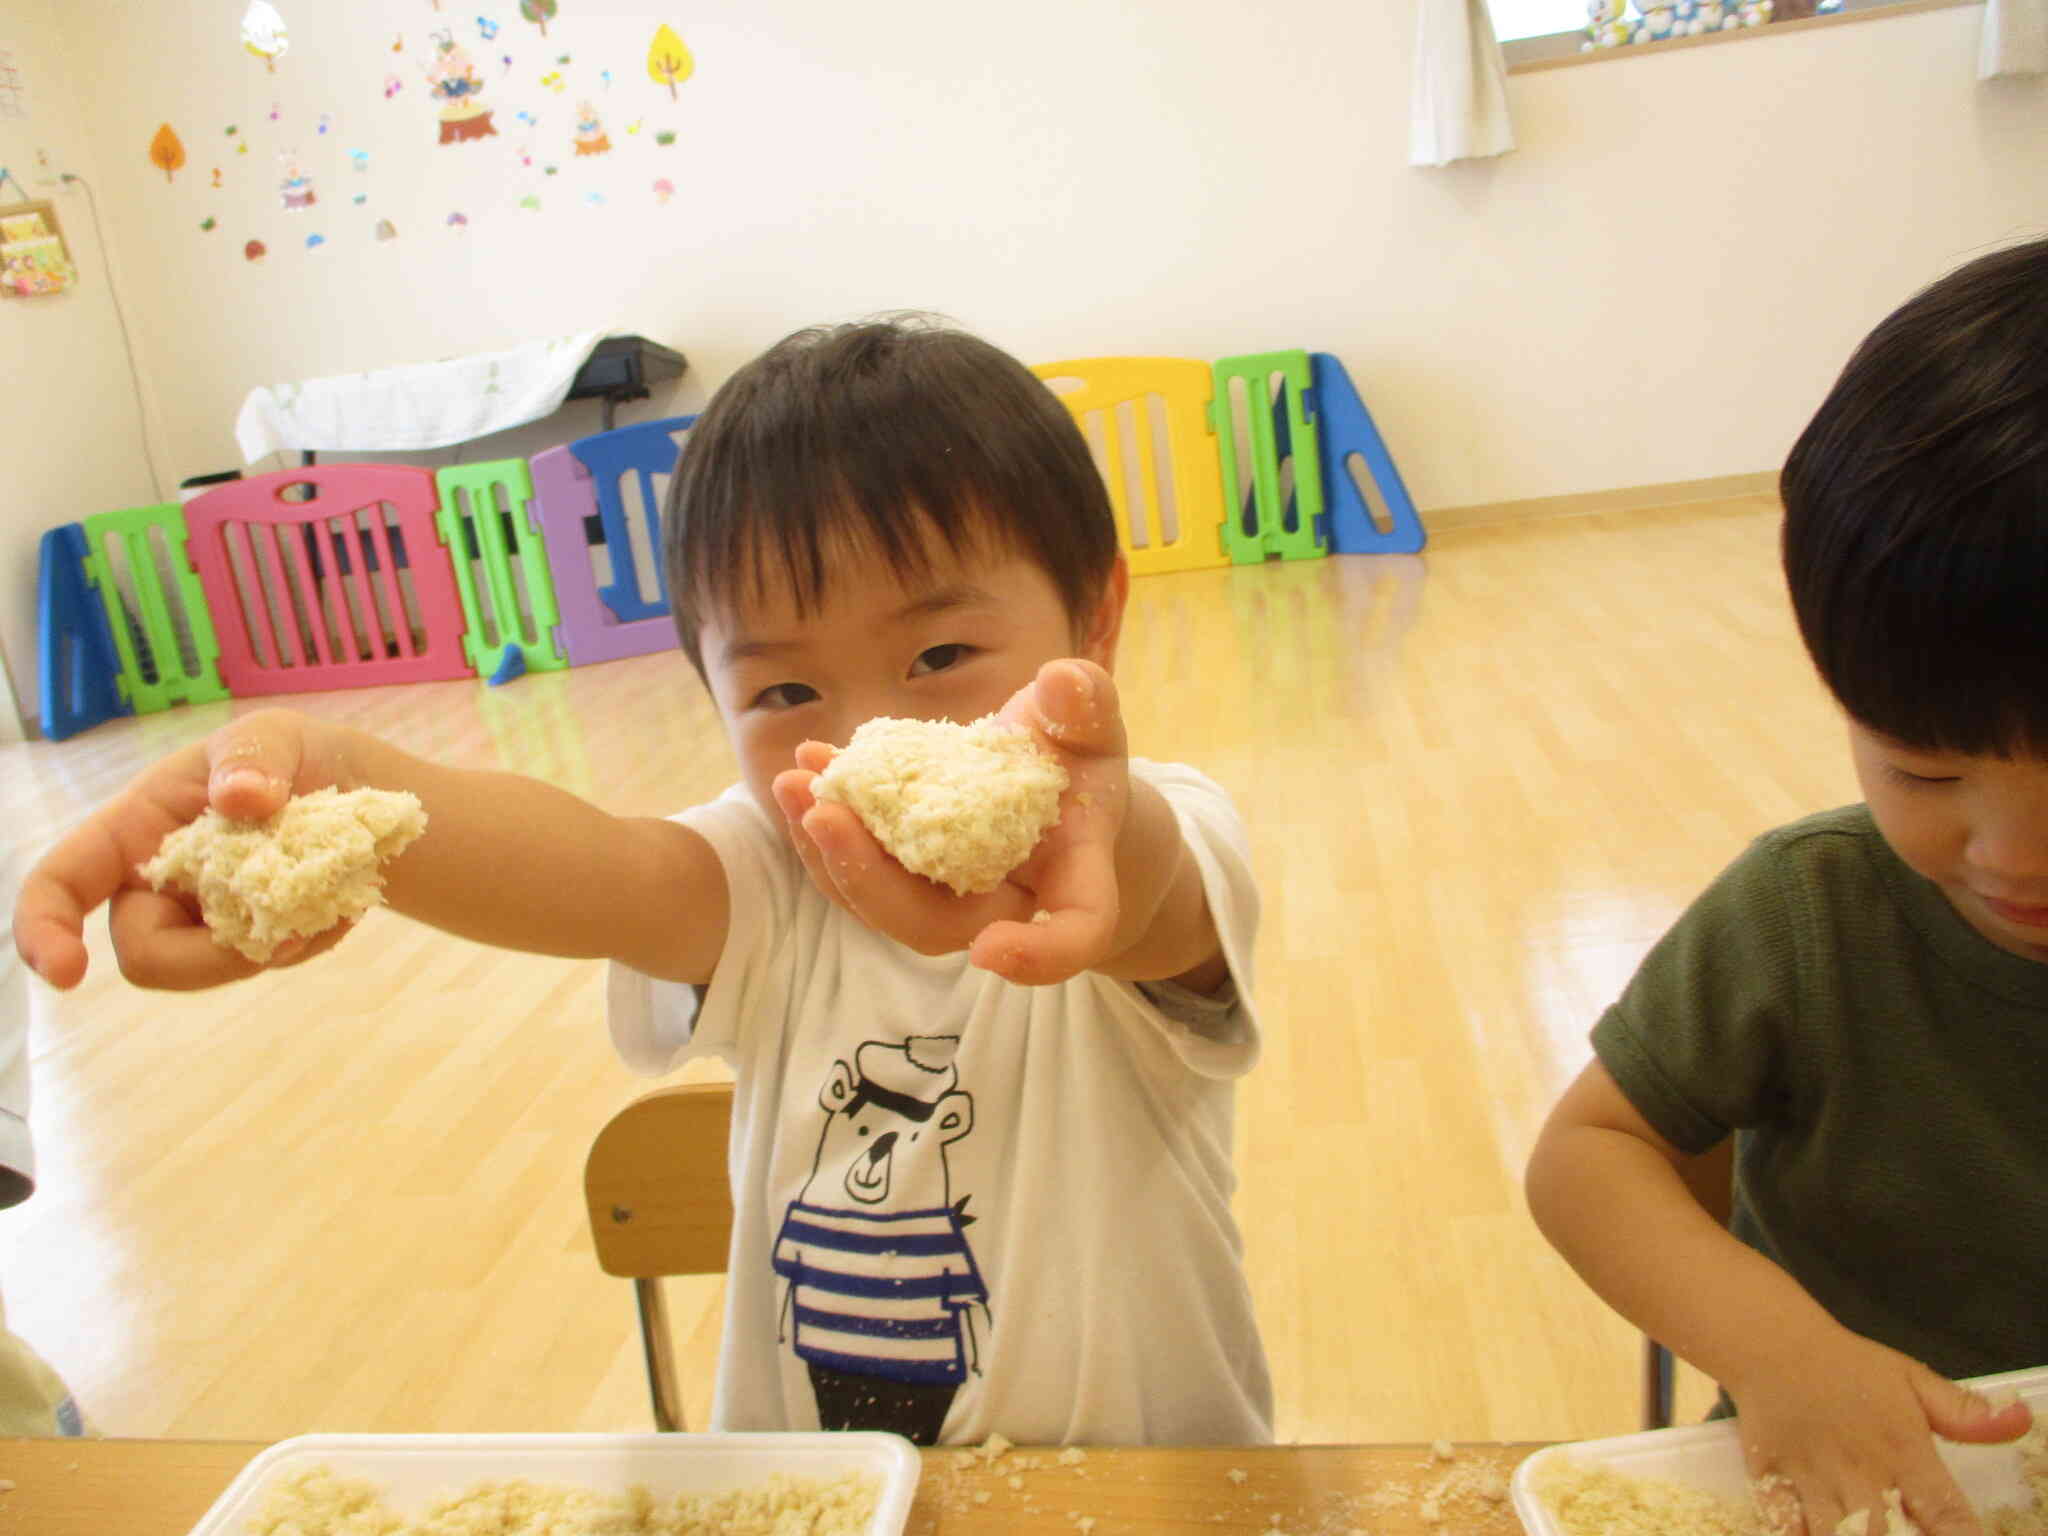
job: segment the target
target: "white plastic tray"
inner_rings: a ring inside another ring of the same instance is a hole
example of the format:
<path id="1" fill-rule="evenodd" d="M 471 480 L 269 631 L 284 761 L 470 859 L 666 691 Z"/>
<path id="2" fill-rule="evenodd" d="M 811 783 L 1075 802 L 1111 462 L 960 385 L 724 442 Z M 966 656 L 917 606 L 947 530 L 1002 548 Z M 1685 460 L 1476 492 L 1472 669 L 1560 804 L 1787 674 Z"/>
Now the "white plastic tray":
<path id="1" fill-rule="evenodd" d="M 223 1493 L 190 1536 L 243 1536 L 249 1519 L 261 1511 L 274 1479 L 289 1472 L 324 1464 L 342 1476 L 368 1479 L 382 1488 L 385 1504 L 404 1516 L 416 1516 L 437 1496 L 458 1493 L 481 1481 L 517 1478 L 616 1493 L 644 1484 L 659 1499 L 764 1483 L 778 1473 L 826 1481 L 857 1470 L 875 1476 L 882 1487 L 866 1536 L 901 1536 L 922 1465 L 911 1442 L 893 1434 L 865 1431 L 836 1433 L 669 1434 L 309 1435 L 280 1441 L 255 1457 Z"/>
<path id="2" fill-rule="evenodd" d="M 1747 1503 L 1748 1479 L 1733 1421 L 1723 1421 L 1547 1447 L 1523 1460 L 1510 1485 L 1516 1510 L 1530 1536 L 1564 1536 L 1563 1528 L 1534 1490 L 1534 1481 L 1559 1458 L 1603 1466 L 1628 1476 L 1663 1479 Z M 1937 1441 L 1937 1449 L 1976 1508 L 2030 1503 L 2031 1497 L 2022 1480 L 2017 1454 L 2011 1445 L 1964 1445 Z M 2048 1367 L 1976 1378 L 1968 1384 L 1988 1392 L 2016 1391 L 2042 1421 L 2048 1422 Z"/>

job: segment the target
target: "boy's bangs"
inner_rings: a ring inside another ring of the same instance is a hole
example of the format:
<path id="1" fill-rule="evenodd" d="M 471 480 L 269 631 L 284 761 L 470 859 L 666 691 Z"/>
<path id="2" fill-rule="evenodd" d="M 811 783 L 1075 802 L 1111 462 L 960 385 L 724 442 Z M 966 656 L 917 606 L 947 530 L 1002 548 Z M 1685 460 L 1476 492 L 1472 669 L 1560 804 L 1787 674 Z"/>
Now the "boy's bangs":
<path id="1" fill-rule="evenodd" d="M 1815 656 L 1825 680 L 1852 718 L 1909 746 L 1968 755 L 2048 759 L 2048 527 L 2048 509 L 2012 507 L 2007 515 L 1957 519 L 1846 573 L 1831 595 L 1837 611 L 1824 627 L 1836 638 L 1832 653 Z"/>
<path id="2" fill-rule="evenodd" d="M 694 551 L 700 606 L 751 606 L 771 597 L 789 597 L 800 617 L 809 618 L 821 608 L 835 567 L 864 558 L 880 558 L 901 584 L 928 582 L 935 574 L 933 557 L 941 546 L 956 558 L 972 558 L 996 550 L 1002 541 L 992 519 L 980 514 L 972 497 L 960 496 L 934 507 L 922 500 L 884 505 L 859 500 L 843 485 L 810 487 L 785 496 L 763 491 L 759 504 L 734 517 L 719 530 L 730 543 L 727 549 Z M 741 573 L 737 592 L 717 594 L 708 590 L 708 573 L 717 569 Z"/>

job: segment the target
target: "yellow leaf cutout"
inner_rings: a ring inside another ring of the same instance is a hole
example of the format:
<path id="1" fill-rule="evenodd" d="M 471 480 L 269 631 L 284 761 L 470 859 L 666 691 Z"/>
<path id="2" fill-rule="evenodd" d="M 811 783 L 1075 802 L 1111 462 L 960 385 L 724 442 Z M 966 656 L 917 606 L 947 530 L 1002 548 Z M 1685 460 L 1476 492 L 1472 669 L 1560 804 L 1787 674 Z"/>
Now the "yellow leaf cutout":
<path id="1" fill-rule="evenodd" d="M 689 78 L 694 70 L 694 59 L 678 34 L 668 24 L 662 24 L 655 33 L 648 58 L 649 76 L 658 83 L 667 85 L 674 99 L 677 84 Z"/>
<path id="2" fill-rule="evenodd" d="M 165 172 L 167 180 L 173 179 L 173 173 L 184 166 L 186 162 L 185 150 L 179 138 L 168 123 L 163 123 L 151 141 L 149 152 L 150 161 Z"/>

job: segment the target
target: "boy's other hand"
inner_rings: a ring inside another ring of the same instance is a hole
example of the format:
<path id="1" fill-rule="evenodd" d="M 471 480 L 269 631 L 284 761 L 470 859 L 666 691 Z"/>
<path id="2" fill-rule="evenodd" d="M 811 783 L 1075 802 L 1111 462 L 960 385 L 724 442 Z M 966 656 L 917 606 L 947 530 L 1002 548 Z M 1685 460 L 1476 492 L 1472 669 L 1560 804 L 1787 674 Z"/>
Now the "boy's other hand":
<path id="1" fill-rule="evenodd" d="M 1832 1536 L 1841 1520 L 1859 1510 L 1871 1511 L 1866 1528 L 1872 1536 L 1886 1531 L 1885 1491 L 1897 1489 L 1906 1513 L 1927 1536 L 1981 1536 L 1982 1525 L 1935 1449 L 1933 1438 L 1989 1443 L 2013 1440 L 2028 1430 L 2033 1418 L 2023 1403 L 1996 1408 L 1985 1398 L 1948 1380 L 1903 1354 L 1846 1332 L 1813 1352 L 1786 1359 L 1784 1371 L 1770 1382 L 1749 1382 L 1738 1401 L 1738 1427 L 1758 1507 L 1769 1529 L 1787 1536 Z"/>
<path id="2" fill-rule="evenodd" d="M 337 783 L 309 737 L 305 719 L 285 710 L 263 710 L 242 717 L 145 769 L 116 797 L 87 816 L 32 866 L 16 898 L 13 937 L 22 961 L 53 986 L 69 990 L 87 973 L 84 919 L 103 903 L 109 908 L 109 929 L 122 972 L 135 985 L 168 990 L 196 990 L 302 961 L 333 948 L 350 926 L 282 946 L 266 967 L 214 942 L 191 898 L 175 890 L 157 891 L 137 872 L 169 833 L 194 821 L 210 807 L 234 819 L 267 818 L 295 794 Z"/>
<path id="3" fill-rule="evenodd" d="M 778 776 L 772 788 L 797 850 L 818 889 L 874 929 L 925 955 L 967 951 L 973 963 L 1023 985 L 1060 982 L 1102 963 L 1110 955 L 1120 915 L 1114 853 L 1129 794 L 1124 727 L 1114 683 L 1106 671 L 1088 660 L 1067 659 L 1046 663 L 999 711 L 999 719 L 1027 726 L 1069 773 L 1059 818 L 1030 855 L 995 891 L 965 896 L 909 872 L 888 855 L 848 807 L 814 799 L 811 781 L 830 762 L 834 748 L 810 741 L 798 749 L 798 767 Z"/>

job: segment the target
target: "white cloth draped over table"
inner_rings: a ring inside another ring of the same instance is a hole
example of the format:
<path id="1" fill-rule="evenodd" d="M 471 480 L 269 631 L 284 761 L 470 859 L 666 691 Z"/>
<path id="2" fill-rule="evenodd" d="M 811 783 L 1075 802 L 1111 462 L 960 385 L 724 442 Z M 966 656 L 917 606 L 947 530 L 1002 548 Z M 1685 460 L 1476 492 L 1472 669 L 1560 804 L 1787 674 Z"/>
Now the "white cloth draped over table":
<path id="1" fill-rule="evenodd" d="M 578 371 L 610 329 L 599 328 L 490 353 L 252 389 L 241 408 L 234 430 L 246 463 L 280 451 L 396 451 L 437 448 L 464 442 L 548 416 L 561 406 Z"/>
<path id="2" fill-rule="evenodd" d="M 1498 155 L 1516 147 L 1506 96 L 1506 68 L 1486 0 L 1417 0 L 1417 28 L 1411 108 L 1410 163 L 1434 167 L 1458 160 Z"/>
<path id="3" fill-rule="evenodd" d="M 2001 76 L 2048 73 L 2048 0 L 1987 0 L 1980 37 L 1978 78 L 1986 80 Z"/>

